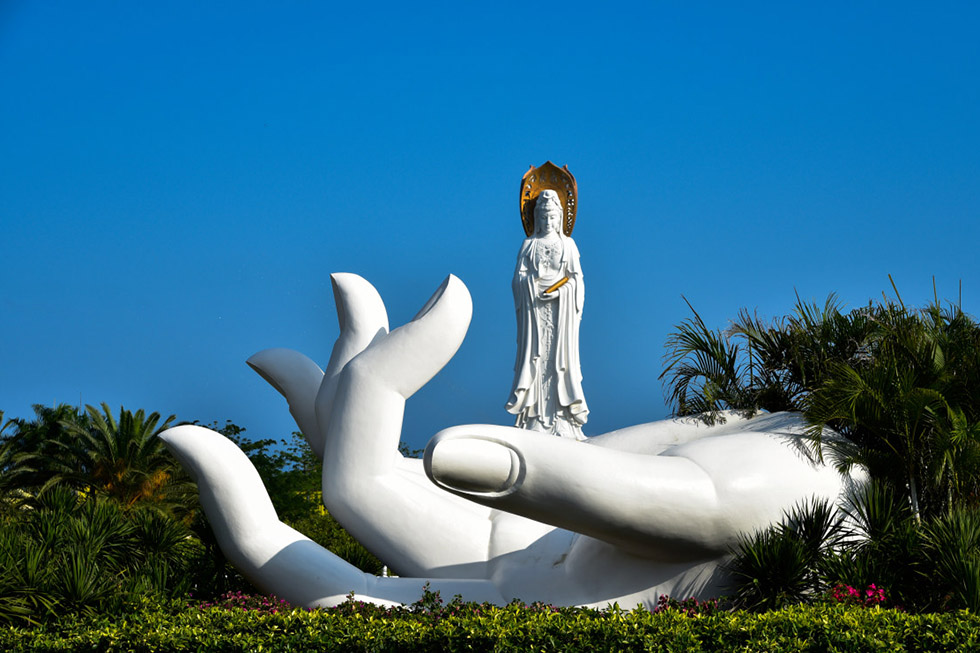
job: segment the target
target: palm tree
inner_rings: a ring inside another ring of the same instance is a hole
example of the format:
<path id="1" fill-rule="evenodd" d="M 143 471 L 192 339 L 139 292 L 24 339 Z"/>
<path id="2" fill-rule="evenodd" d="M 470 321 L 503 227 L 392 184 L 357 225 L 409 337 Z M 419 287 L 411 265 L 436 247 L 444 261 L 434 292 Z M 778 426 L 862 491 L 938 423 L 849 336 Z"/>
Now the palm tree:
<path id="1" fill-rule="evenodd" d="M 176 419 L 172 415 L 164 421 L 156 411 L 147 415 L 142 409 L 132 412 L 120 407 L 118 418 L 114 416 L 105 402 L 100 409 L 87 405 L 84 413 L 64 404 L 53 407 L 35 406 L 36 420 L 15 420 L 15 431 L 3 440 L 10 451 L 4 484 L 39 491 L 58 485 L 65 485 L 81 492 L 107 496 L 126 506 L 144 503 L 185 516 L 195 509 L 194 486 L 157 436 Z"/>
<path id="2" fill-rule="evenodd" d="M 952 503 L 975 494 L 980 462 L 980 406 L 975 385 L 980 368 L 977 349 L 980 327 L 955 306 L 945 310 L 937 303 L 919 311 L 909 310 L 900 302 L 881 304 L 872 316 L 876 326 L 867 357 L 861 360 L 830 362 L 824 382 L 810 396 L 804 408 L 814 439 L 819 441 L 824 426 L 843 431 L 849 439 L 843 443 L 827 443 L 841 468 L 856 464 L 864 465 L 873 477 L 884 481 L 908 500 L 917 518 L 923 514 L 936 515 L 946 511 Z"/>
<path id="3" fill-rule="evenodd" d="M 189 482 L 178 474 L 180 469 L 159 438 L 159 433 L 168 428 L 175 419 L 173 415 L 162 421 L 159 413 L 154 412 L 146 415 L 142 408 L 133 413 L 120 407 L 118 419 L 113 416 L 107 404 L 101 403 L 101 411 L 90 405 L 86 406 L 87 423 L 69 423 L 65 425 L 72 438 L 59 444 L 64 453 L 63 459 L 72 461 L 80 467 L 73 469 L 61 469 L 61 478 L 85 485 L 92 491 L 113 498 L 125 506 L 131 506 L 141 501 L 163 505 L 173 503 L 174 495 L 183 495 L 182 486 Z"/>
<path id="4" fill-rule="evenodd" d="M 730 409 L 752 411 L 756 406 L 746 379 L 751 376 L 751 360 L 747 363 L 741 347 L 728 333 L 709 329 L 700 315 L 685 298 L 694 316 L 683 321 L 668 337 L 664 371 L 659 378 L 670 376 L 668 383 L 668 400 L 673 406 L 676 415 L 701 415 L 710 423 L 716 420 L 719 412 Z"/>
<path id="5" fill-rule="evenodd" d="M 48 407 L 39 404 L 33 406 L 35 419 L 11 418 L 0 432 L 0 443 L 3 453 L 0 463 L 0 485 L 7 490 L 22 491 L 46 487 L 62 466 L 61 462 L 62 444 L 70 440 L 67 424 L 85 423 L 86 417 L 75 408 L 66 404 Z"/>
<path id="6" fill-rule="evenodd" d="M 11 477 L 14 466 L 14 456 L 15 450 L 4 435 L 4 431 L 14 424 L 13 420 L 4 420 L 4 411 L 0 411 L 0 508 L 5 509 L 10 503 L 9 496 L 15 492 L 18 488 L 17 484 L 13 482 Z"/>
<path id="7" fill-rule="evenodd" d="M 722 410 L 740 410 L 750 414 L 760 409 L 772 412 L 803 409 L 810 394 L 824 379 L 828 366 L 835 361 L 843 361 L 862 355 L 871 329 L 866 308 L 842 314 L 836 297 L 830 294 L 823 308 L 798 299 L 792 315 L 766 322 L 743 308 L 728 330 L 711 330 L 690 304 L 693 316 L 678 325 L 668 338 L 665 370 L 659 378 L 667 378 L 667 395 L 676 415 L 703 415 L 704 421 L 713 422 Z"/>
<path id="8" fill-rule="evenodd" d="M 909 501 L 916 513 L 936 514 L 954 503 L 980 504 L 980 349 L 980 326 L 957 306 L 943 308 L 938 300 L 920 311 L 907 309 L 896 290 L 897 303 L 886 299 L 843 314 L 833 294 L 822 307 L 797 300 L 793 314 L 767 323 L 743 309 L 728 330 L 711 331 L 696 311 L 670 334 L 663 378 L 667 378 L 668 397 L 677 415 L 701 415 L 706 422 L 713 422 L 722 410 L 804 411 L 809 423 L 814 452 L 819 457 L 827 449 L 842 468 L 858 463 Z M 841 442 L 822 442 L 823 427 L 830 427 L 846 437 Z"/>

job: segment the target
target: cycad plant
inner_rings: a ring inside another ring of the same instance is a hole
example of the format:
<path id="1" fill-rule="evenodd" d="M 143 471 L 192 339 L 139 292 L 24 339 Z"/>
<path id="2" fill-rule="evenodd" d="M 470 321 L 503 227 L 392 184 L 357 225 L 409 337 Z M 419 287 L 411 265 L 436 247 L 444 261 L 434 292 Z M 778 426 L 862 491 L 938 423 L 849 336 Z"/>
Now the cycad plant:
<path id="1" fill-rule="evenodd" d="M 161 423 L 161 416 L 155 412 L 146 415 L 142 408 L 133 413 L 121 408 L 118 419 L 113 416 L 108 406 L 103 402 L 101 411 L 92 406 L 86 406 L 88 424 L 68 423 L 68 433 L 74 437 L 63 445 L 71 456 L 82 463 L 82 478 L 76 479 L 86 483 L 94 490 L 116 500 L 128 507 L 138 502 L 165 503 L 171 480 L 177 469 L 174 460 L 158 437 L 159 433 L 168 428 L 175 418 L 171 416 Z M 66 476 L 72 476 L 72 470 L 63 470 Z"/>
<path id="2" fill-rule="evenodd" d="M 931 572 L 929 581 L 937 589 L 938 607 L 949 609 L 968 609 L 975 613 L 980 609 L 980 510 L 957 508 L 929 523 L 924 530 L 924 552 Z"/>
<path id="3" fill-rule="evenodd" d="M 5 420 L 3 411 L 0 411 L 0 515 L 4 514 L 13 506 L 20 486 L 11 478 L 11 472 L 15 464 L 14 458 L 15 450 L 7 440 L 3 433 L 14 424 L 13 420 Z"/>
<path id="4" fill-rule="evenodd" d="M 862 487 L 855 488 L 848 496 L 841 508 L 843 517 L 841 533 L 833 554 L 823 561 L 822 573 L 829 581 L 863 589 L 871 584 L 886 588 L 890 602 L 910 608 L 923 609 L 931 603 L 931 591 L 922 591 L 922 585 L 927 569 L 923 556 L 921 531 L 908 502 L 889 485 L 874 481 Z"/>
<path id="5" fill-rule="evenodd" d="M 14 430 L 2 440 L 10 452 L 5 484 L 31 491 L 43 491 L 54 486 L 66 486 L 79 491 L 109 497 L 125 507 L 140 505 L 151 506 L 180 517 L 189 516 L 196 508 L 195 487 L 157 436 L 174 422 L 173 415 L 165 420 L 156 412 L 146 414 L 142 409 L 132 412 L 120 407 L 117 418 L 103 402 L 101 410 L 89 405 L 83 413 L 64 405 L 53 407 L 35 406 L 36 420 L 16 420 Z"/>
<path id="6" fill-rule="evenodd" d="M 779 525 L 742 538 L 736 547 L 733 558 L 726 567 L 732 578 L 733 600 L 738 607 L 755 610 L 776 609 L 810 600 L 826 590 L 826 580 L 820 572 L 826 559 L 832 555 L 841 535 L 840 516 L 829 501 L 811 500 L 796 507 L 787 513 Z"/>
<path id="7" fill-rule="evenodd" d="M 202 566 L 203 549 L 187 527 L 151 508 L 139 507 L 124 509 L 118 502 L 104 497 L 87 496 L 63 485 L 49 488 L 26 501 L 17 511 L 6 515 L 0 521 L 0 623 L 34 622 L 65 613 L 92 613 L 119 609 L 148 597 L 166 598 L 186 594 Z"/>
<path id="8" fill-rule="evenodd" d="M 883 590 L 889 604 L 918 612 L 951 609 L 980 610 L 980 510 L 962 508 L 919 522 L 907 501 L 887 484 L 873 482 L 851 491 L 839 510 L 826 503 L 807 502 L 788 513 L 781 524 L 742 540 L 735 548 L 728 568 L 732 579 L 731 594 L 737 606 L 760 611 L 819 599 L 837 584 L 861 589 L 873 586 Z"/>

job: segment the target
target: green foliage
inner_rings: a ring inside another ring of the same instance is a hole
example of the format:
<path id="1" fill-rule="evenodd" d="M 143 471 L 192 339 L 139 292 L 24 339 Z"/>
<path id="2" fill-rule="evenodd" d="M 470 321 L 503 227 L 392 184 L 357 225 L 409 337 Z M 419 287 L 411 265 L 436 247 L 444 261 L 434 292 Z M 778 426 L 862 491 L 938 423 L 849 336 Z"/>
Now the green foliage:
<path id="1" fill-rule="evenodd" d="M 229 421 L 219 429 L 216 423 L 210 427 L 232 440 L 248 457 L 259 473 L 281 520 L 288 521 L 305 517 L 320 506 L 321 471 L 320 462 L 315 456 L 301 433 L 294 432 L 289 440 L 264 439 L 252 440 L 243 435 L 246 429 Z"/>
<path id="2" fill-rule="evenodd" d="M 721 411 L 803 411 L 816 456 L 829 456 L 842 470 L 858 464 L 908 502 L 918 517 L 937 517 L 956 505 L 980 504 L 980 392 L 980 325 L 957 306 L 943 307 L 938 300 L 920 310 L 907 308 L 899 296 L 895 302 L 887 299 L 844 313 L 832 294 L 823 307 L 798 300 L 792 314 L 767 322 L 742 310 L 728 330 L 711 330 L 692 307 L 693 317 L 678 325 L 668 339 L 664 373 L 668 395 L 677 415 L 697 415 L 710 424 L 723 418 Z M 845 438 L 823 438 L 827 426 Z"/>
<path id="3" fill-rule="evenodd" d="M 39 489 L 49 484 L 59 471 L 68 466 L 63 464 L 62 454 L 64 450 L 62 444 L 70 440 L 66 425 L 70 423 L 83 424 L 88 418 L 75 408 L 64 404 L 48 407 L 34 404 L 35 420 L 15 419 L 8 420 L 0 434 L 0 445 L 4 454 L 0 457 L 0 485 L 6 493 L 16 495 L 27 491 Z"/>
<path id="4" fill-rule="evenodd" d="M 820 386 L 814 390 L 806 408 L 806 418 L 813 426 L 810 433 L 819 440 L 825 425 L 845 433 L 847 442 L 825 442 L 841 467 L 859 464 L 868 469 L 872 477 L 891 486 L 894 491 L 908 500 L 916 516 L 933 517 L 947 512 L 954 504 L 975 503 L 980 462 L 980 395 L 975 391 L 980 381 L 980 326 L 957 308 L 942 309 L 937 303 L 919 311 L 909 310 L 901 303 L 882 302 L 873 313 L 875 329 L 869 341 L 868 355 L 859 361 L 833 362 Z"/>
<path id="5" fill-rule="evenodd" d="M 810 501 L 791 510 L 780 525 L 741 539 L 727 568 L 733 577 L 734 600 L 737 606 L 755 610 L 776 609 L 811 600 L 827 589 L 827 584 L 821 572 L 824 562 L 840 541 L 841 518 L 827 501 Z"/>
<path id="6" fill-rule="evenodd" d="M 120 610 L 140 597 L 153 596 L 164 598 L 183 595 L 190 591 L 203 550 L 190 535 L 187 527 L 150 508 L 131 508 L 127 510 L 118 502 L 104 497 L 83 497 L 68 487 L 56 486 L 46 490 L 0 520 L 0 623 L 33 622 L 64 613 L 83 614 Z"/>
<path id="7" fill-rule="evenodd" d="M 97 494 L 108 497 L 126 506 L 144 504 L 180 516 L 188 516 L 196 507 L 195 488 L 157 435 L 172 424 L 173 416 L 162 421 L 158 413 L 147 414 L 141 409 L 134 413 L 121 408 L 117 419 L 103 403 L 100 410 L 88 405 L 84 413 L 64 404 L 51 408 L 35 405 L 35 420 L 12 420 L 14 428 L 0 439 L 0 445 L 7 453 L 0 457 L 2 486 L 28 496 L 54 486 L 70 487 L 80 492 Z"/>
<path id="8" fill-rule="evenodd" d="M 104 402 L 100 411 L 92 406 L 86 406 L 87 424 L 72 422 L 66 425 L 72 440 L 64 444 L 74 462 L 82 462 L 80 474 L 76 477 L 71 470 L 66 475 L 127 506 L 140 502 L 165 503 L 168 499 L 165 494 L 173 489 L 170 482 L 177 470 L 174 460 L 158 437 L 159 433 L 168 428 L 176 417 L 171 416 L 161 423 L 161 416 L 155 412 L 148 415 L 141 408 L 134 413 L 121 408 L 117 420 Z"/>
<path id="9" fill-rule="evenodd" d="M 373 574 L 381 574 L 383 567 L 381 561 L 367 550 L 344 529 L 321 505 L 318 512 L 314 512 L 304 517 L 286 522 L 291 526 L 322 546 L 330 550 L 338 556 L 363 571 Z"/>
<path id="10" fill-rule="evenodd" d="M 504 607 L 452 604 L 435 616 L 409 610 L 387 611 L 349 606 L 331 610 L 266 612 L 226 609 L 145 605 L 140 611 L 124 617 L 72 615 L 35 629 L 0 628 L 0 649 L 15 651 L 340 651 L 609 651 L 807 651 L 850 650 L 873 651 L 975 650 L 980 643 L 980 618 L 968 612 L 916 615 L 892 610 L 819 606 L 799 606 L 769 613 L 720 612 L 692 617 L 677 611 L 618 610 L 553 609 L 514 603 Z"/>
<path id="11" fill-rule="evenodd" d="M 959 509 L 945 515 L 919 521 L 907 502 L 897 496 L 888 485 L 873 483 L 853 493 L 838 514 L 826 503 L 809 503 L 792 511 L 782 524 L 741 540 L 729 565 L 733 578 L 732 595 L 736 606 L 754 610 L 772 609 L 798 603 L 819 601 L 835 585 L 882 588 L 890 604 L 917 611 L 961 609 L 980 610 L 980 509 Z"/>
<path id="12" fill-rule="evenodd" d="M 252 591 L 251 585 L 227 563 L 199 506 L 195 487 L 157 437 L 175 418 L 162 419 L 159 414 L 121 409 L 116 417 L 104 403 L 100 410 L 90 406 L 83 412 L 64 404 L 51 408 L 35 405 L 35 420 L 0 420 L 0 557 L 6 562 L 0 572 L 0 623 L 19 620 L 36 621 L 68 607 L 76 611 L 117 610 L 138 595 L 176 596 L 191 590 L 201 599 L 236 591 Z M 237 442 L 259 470 L 282 519 L 365 571 L 379 573 L 382 564 L 362 547 L 324 510 L 320 498 L 320 465 L 300 434 L 294 433 L 291 441 L 262 440 L 255 442 L 242 438 L 243 429 L 229 421 L 220 431 Z"/>
<path id="13" fill-rule="evenodd" d="M 751 414 L 759 410 L 778 411 L 803 409 L 810 394 L 823 380 L 831 364 L 862 356 L 873 327 L 867 308 L 842 314 L 836 297 L 831 294 L 823 307 L 798 300 L 792 314 L 767 322 L 743 309 L 728 330 L 711 330 L 688 302 L 694 316 L 680 323 L 668 337 L 664 371 L 660 378 L 667 378 L 668 399 L 677 415 L 701 415 L 709 424 L 719 419 L 721 411 L 734 410 Z"/>
<path id="14" fill-rule="evenodd" d="M 980 511 L 958 509 L 936 519 L 925 527 L 923 535 L 924 552 L 931 574 L 931 582 L 941 589 L 940 608 L 968 609 L 974 612 L 980 612 Z"/>
<path id="15" fill-rule="evenodd" d="M 886 484 L 873 482 L 851 494 L 842 509 L 846 517 L 842 536 L 843 546 L 824 562 L 825 572 L 830 582 L 840 582 L 857 587 L 865 587 L 871 584 L 885 587 L 892 603 L 916 610 L 930 609 L 938 590 L 935 584 L 926 580 L 928 567 L 924 565 L 920 525 L 915 519 L 909 503 Z"/>

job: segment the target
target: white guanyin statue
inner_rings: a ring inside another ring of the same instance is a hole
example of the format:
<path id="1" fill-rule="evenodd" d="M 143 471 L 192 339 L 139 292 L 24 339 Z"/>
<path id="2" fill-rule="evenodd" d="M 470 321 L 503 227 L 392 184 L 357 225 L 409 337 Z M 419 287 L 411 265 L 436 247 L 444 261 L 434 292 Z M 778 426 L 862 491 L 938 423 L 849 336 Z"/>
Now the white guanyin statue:
<path id="1" fill-rule="evenodd" d="M 517 427 L 577 440 L 585 440 L 582 430 L 589 412 L 584 396 L 579 353 L 579 328 L 584 302 L 584 282 L 578 249 L 570 235 L 575 215 L 575 181 L 567 169 L 560 169 L 549 162 L 538 168 L 531 168 L 522 181 L 521 210 L 527 236 L 520 250 L 512 283 L 517 319 L 517 354 L 513 387 L 506 409 L 516 416 Z M 562 194 L 568 206 L 563 206 Z"/>

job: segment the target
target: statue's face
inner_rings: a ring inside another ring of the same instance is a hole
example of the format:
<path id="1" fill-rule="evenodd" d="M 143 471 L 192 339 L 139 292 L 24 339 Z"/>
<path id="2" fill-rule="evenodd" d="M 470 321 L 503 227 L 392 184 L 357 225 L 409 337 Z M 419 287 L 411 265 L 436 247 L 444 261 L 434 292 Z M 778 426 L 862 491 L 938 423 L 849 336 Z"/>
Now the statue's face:
<path id="1" fill-rule="evenodd" d="M 562 217 L 562 206 L 557 194 L 551 190 L 544 190 L 539 196 L 536 203 L 534 212 L 536 232 L 540 235 L 544 235 L 552 233 L 558 233 L 561 227 Z"/>

